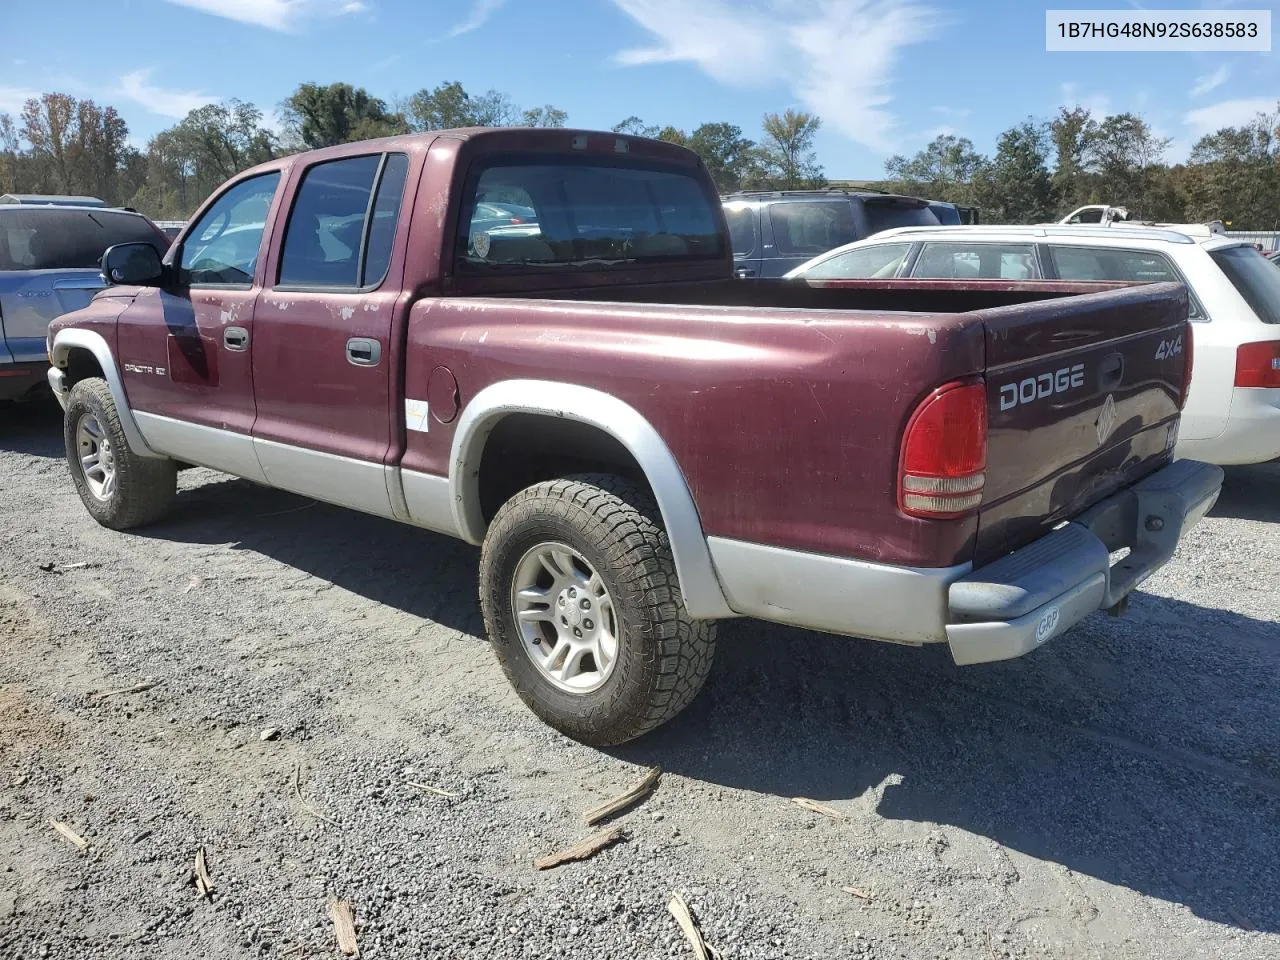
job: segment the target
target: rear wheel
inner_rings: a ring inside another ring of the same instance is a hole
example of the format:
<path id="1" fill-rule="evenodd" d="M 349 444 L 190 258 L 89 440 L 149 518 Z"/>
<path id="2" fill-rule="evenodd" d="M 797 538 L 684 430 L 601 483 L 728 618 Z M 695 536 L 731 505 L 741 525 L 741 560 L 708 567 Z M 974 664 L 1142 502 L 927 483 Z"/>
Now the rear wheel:
<path id="1" fill-rule="evenodd" d="M 522 699 L 544 721 L 574 739 L 593 745 L 612 745 L 636 738 L 673 718 L 693 700 L 708 676 L 714 652 L 715 623 L 693 620 L 686 614 L 667 537 L 648 490 L 615 476 L 594 475 L 544 482 L 520 492 L 499 510 L 486 536 L 481 559 L 481 602 L 488 634 L 505 672 Z"/>
<path id="2" fill-rule="evenodd" d="M 69 468 L 76 488 L 87 510 L 103 526 L 118 530 L 141 526 L 158 520 L 169 510 L 176 496 L 176 466 L 172 460 L 138 456 L 128 445 L 110 389 L 103 378 L 89 378 L 78 382 L 69 391 L 64 422 L 64 437 Z"/>

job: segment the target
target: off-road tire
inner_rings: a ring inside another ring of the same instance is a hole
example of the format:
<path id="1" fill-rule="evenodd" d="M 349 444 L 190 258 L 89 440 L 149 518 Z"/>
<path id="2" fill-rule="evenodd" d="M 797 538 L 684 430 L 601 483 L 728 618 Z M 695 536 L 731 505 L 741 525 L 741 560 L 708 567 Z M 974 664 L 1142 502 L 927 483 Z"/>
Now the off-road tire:
<path id="1" fill-rule="evenodd" d="M 100 378 L 87 378 L 76 383 L 69 392 L 64 419 L 64 438 L 69 469 L 78 493 L 87 510 L 98 523 L 111 529 L 122 530 L 143 526 L 157 521 L 169 511 L 176 497 L 176 465 L 173 460 L 139 456 L 129 447 L 112 394 L 105 380 Z M 77 427 L 86 414 L 95 417 L 111 444 L 115 466 L 115 488 L 107 499 L 100 499 L 90 490 L 78 452 Z"/>
<path id="2" fill-rule="evenodd" d="M 714 653 L 716 623 L 691 619 L 685 610 L 668 538 L 655 503 L 646 488 L 614 475 L 583 475 L 540 483 L 521 491 L 500 508 L 485 537 L 480 560 L 480 598 L 487 633 L 507 677 L 530 709 L 549 725 L 581 743 L 597 746 L 620 744 L 640 736 L 669 721 L 691 703 L 709 675 Z M 510 596 L 517 565 L 528 550 L 545 541 L 562 542 L 582 554 L 598 572 L 613 599 L 619 626 L 619 654 L 609 677 L 598 689 L 585 693 L 570 693 L 552 684 L 526 654 Z"/>

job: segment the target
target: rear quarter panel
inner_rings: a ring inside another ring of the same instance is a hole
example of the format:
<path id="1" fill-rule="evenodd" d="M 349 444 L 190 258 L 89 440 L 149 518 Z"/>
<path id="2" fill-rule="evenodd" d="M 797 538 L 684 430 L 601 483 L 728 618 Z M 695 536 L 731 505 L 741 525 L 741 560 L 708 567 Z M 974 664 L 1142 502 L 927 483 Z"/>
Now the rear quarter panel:
<path id="1" fill-rule="evenodd" d="M 692 491 L 706 534 L 828 554 L 918 566 L 946 566 L 969 559 L 976 534 L 976 519 L 932 523 L 905 517 L 895 509 L 899 435 L 919 399 L 943 382 L 982 371 L 984 328 L 971 316 L 777 310 L 487 298 L 429 298 L 414 305 L 409 321 L 405 397 L 426 400 L 429 376 L 437 366 L 447 366 L 457 379 L 462 407 L 483 388 L 510 378 L 546 379 L 597 388 L 629 403 L 655 427 L 673 453 Z M 447 476 L 453 425 L 432 423 L 429 433 L 408 432 L 404 468 Z"/>

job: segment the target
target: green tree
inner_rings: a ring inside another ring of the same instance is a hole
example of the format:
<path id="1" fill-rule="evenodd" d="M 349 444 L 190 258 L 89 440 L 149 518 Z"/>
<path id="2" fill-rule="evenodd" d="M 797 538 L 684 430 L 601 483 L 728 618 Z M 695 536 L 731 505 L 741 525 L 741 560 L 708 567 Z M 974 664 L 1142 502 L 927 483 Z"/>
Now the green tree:
<path id="1" fill-rule="evenodd" d="M 1094 194 L 1100 196 L 1100 202 L 1124 206 L 1145 219 L 1155 217 L 1151 201 L 1157 192 L 1155 186 L 1162 170 L 1161 161 L 1170 142 L 1169 138 L 1157 137 L 1144 119 L 1131 113 L 1106 116 L 1091 133 L 1084 147 L 1083 157 L 1085 169 L 1095 176 Z"/>
<path id="2" fill-rule="evenodd" d="M 551 105 L 545 105 L 541 107 L 527 109 L 522 112 L 522 122 L 526 126 L 545 128 L 562 128 L 567 124 L 568 116 L 566 112 Z"/>
<path id="3" fill-rule="evenodd" d="M 951 134 L 943 134 L 936 137 L 923 149 L 911 157 L 893 155 L 885 163 L 886 173 L 894 183 L 895 188 L 903 192 L 968 204 L 975 201 L 976 181 L 985 168 L 986 159 L 977 153 L 971 140 Z"/>
<path id="4" fill-rule="evenodd" d="M 282 106 L 285 122 L 304 147 L 312 149 L 358 140 L 373 138 L 407 132 L 408 127 L 403 116 L 388 110 L 386 103 L 363 90 L 344 83 L 324 85 L 305 83 L 299 86 Z"/>
<path id="5" fill-rule="evenodd" d="M 700 156 L 721 193 L 739 189 L 750 174 L 755 155 L 756 143 L 742 136 L 741 127 L 728 123 L 705 123 L 696 128 L 688 138 L 687 146 Z"/>
<path id="6" fill-rule="evenodd" d="M 979 201 L 991 222 L 1008 223 L 1042 223 L 1050 219 L 1054 211 L 1054 194 L 1052 177 L 1048 168 L 1050 138 L 1048 125 L 1028 120 L 1002 133 L 998 140 L 996 156 L 982 172 L 977 192 Z"/>
<path id="7" fill-rule="evenodd" d="M 814 141 L 821 126 L 820 118 L 810 113 L 788 109 L 783 114 L 771 113 L 764 116 L 762 142 L 755 152 L 753 168 L 749 175 L 753 185 L 766 186 L 771 189 L 821 188 L 826 182 L 821 165 L 817 161 Z"/>
<path id="8" fill-rule="evenodd" d="M 1061 107 L 1058 115 L 1049 123 L 1049 131 L 1056 157 L 1053 178 L 1054 190 L 1063 215 L 1086 203 L 1098 202 L 1091 197 L 1088 179 L 1084 171 L 1085 158 L 1091 143 L 1097 132 L 1098 125 L 1087 109 L 1077 106 L 1071 109 Z"/>

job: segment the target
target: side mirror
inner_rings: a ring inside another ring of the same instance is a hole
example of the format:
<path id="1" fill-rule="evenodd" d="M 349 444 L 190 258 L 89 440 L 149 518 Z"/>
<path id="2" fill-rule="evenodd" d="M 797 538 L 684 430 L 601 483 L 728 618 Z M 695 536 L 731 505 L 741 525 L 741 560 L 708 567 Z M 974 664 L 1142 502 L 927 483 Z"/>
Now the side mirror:
<path id="1" fill-rule="evenodd" d="M 144 242 L 132 242 L 113 245 L 103 253 L 101 272 L 104 279 L 108 284 L 158 286 L 165 274 L 160 255 L 151 244 Z"/>

